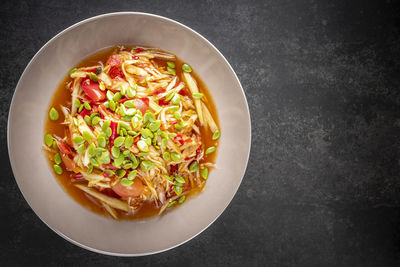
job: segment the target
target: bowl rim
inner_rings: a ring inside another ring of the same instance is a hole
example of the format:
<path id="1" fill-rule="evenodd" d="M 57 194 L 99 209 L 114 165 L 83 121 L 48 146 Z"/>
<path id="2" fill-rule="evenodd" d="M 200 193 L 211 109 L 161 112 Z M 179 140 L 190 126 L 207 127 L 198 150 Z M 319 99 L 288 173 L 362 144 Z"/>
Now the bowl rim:
<path id="1" fill-rule="evenodd" d="M 7 122 L 7 146 L 10 163 L 14 178 L 23 197 L 35 214 L 43 223 L 53 231 L 66 240 L 77 246 L 90 251 L 105 255 L 113 256 L 132 257 L 152 255 L 164 252 L 170 250 L 190 241 L 204 231 L 220 217 L 232 201 L 238 190 L 242 182 L 247 169 L 251 148 L 252 131 L 251 126 L 251 118 L 247 99 L 241 83 L 231 65 L 223 55 L 211 42 L 196 31 L 185 25 L 175 20 L 159 15 L 143 12 L 123 11 L 125 12 L 114 12 L 101 14 L 79 21 L 59 32 L 44 44 L 35 54 L 29 62 L 22 73 L 14 90 L 12 99 L 10 104 Z M 67 32 L 86 23 L 106 17 L 117 16 L 121 15 L 139 15 L 151 17 L 158 19 L 164 20 L 170 23 L 176 24 L 181 27 L 185 28 L 199 37 L 207 44 L 218 53 L 234 76 L 239 86 L 246 105 L 246 112 L 248 119 L 248 129 L 249 143 L 248 150 L 245 161 L 246 163 L 245 167 L 242 172 L 240 181 L 237 186 L 229 201 L 218 215 L 214 218 L 204 227 L 192 236 L 172 246 L 167 248 L 146 253 L 134 254 L 114 253 L 90 247 L 72 239 L 56 229 L 52 227 L 42 218 L 38 214 L 34 208 L 30 204 L 24 194 L 19 183 L 14 174 L 13 154 L 10 145 L 10 127 L 12 114 L 15 108 L 15 95 L 18 91 L 21 80 L 30 66 L 35 60 L 44 50 L 51 43 Z"/>

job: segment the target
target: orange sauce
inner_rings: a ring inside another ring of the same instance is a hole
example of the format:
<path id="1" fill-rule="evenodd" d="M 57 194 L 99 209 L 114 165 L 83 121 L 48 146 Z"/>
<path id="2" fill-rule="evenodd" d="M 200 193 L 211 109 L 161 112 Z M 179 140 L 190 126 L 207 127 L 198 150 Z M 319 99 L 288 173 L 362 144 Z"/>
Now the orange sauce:
<path id="1" fill-rule="evenodd" d="M 45 133 L 53 134 L 63 138 L 65 135 L 66 126 L 60 123 L 64 121 L 64 116 L 58 107 L 62 106 L 71 107 L 71 94 L 70 90 L 66 88 L 66 84 L 72 80 L 67 73 L 64 78 L 58 86 L 50 103 L 48 110 L 52 107 L 56 107 L 59 112 L 60 118 L 56 121 L 52 121 L 47 117 L 45 125 Z M 76 201 L 85 207 L 97 213 L 110 217 L 107 211 L 91 197 L 73 185 L 71 178 L 74 174 L 73 172 L 66 170 L 63 165 L 63 173 L 60 175 L 55 174 L 55 176 L 66 192 Z M 146 201 L 141 207 L 137 209 L 133 215 L 125 214 L 119 211 L 119 219 L 136 219 L 152 217 L 158 214 L 159 210 L 153 202 Z M 105 64 L 108 58 L 118 50 L 117 47 L 111 47 L 100 51 L 90 56 L 78 63 L 75 67 L 80 67 L 97 65 L 100 61 Z M 218 126 L 219 126 L 216 109 L 210 94 L 205 85 L 197 74 L 194 71 L 191 73 L 196 80 L 200 91 L 205 95 L 203 99 Z M 217 146 L 217 141 L 212 140 L 212 133 L 208 128 L 200 127 L 202 141 L 206 148 L 212 146 Z M 181 79 L 183 61 L 177 57 L 175 64 L 176 75 Z M 202 162 L 215 162 L 216 153 L 212 153 L 204 156 Z M 192 197 L 201 191 L 202 188 L 197 188 L 189 195 L 185 198 Z M 54 164 L 52 160 L 53 154 L 47 151 L 47 155 L 51 166 Z M 160 66 L 166 66 L 166 61 L 158 60 L 155 62 Z M 125 46 L 129 52 L 132 46 Z"/>

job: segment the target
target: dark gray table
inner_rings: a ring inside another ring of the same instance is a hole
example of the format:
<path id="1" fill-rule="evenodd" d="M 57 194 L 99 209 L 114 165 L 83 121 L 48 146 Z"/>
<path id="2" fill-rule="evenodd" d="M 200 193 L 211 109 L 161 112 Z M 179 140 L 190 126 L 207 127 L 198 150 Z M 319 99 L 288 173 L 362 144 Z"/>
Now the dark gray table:
<path id="1" fill-rule="evenodd" d="M 0 6 L 0 63 L 0 138 L 1 153 L 0 206 L 0 261 L 2 266 L 21 265 L 153 265 L 158 264 L 171 266 L 188 265 L 206 266 L 213 265 L 314 266 L 395 266 L 400 264 L 400 216 L 399 212 L 400 130 L 400 20 L 399 5 L 386 1 L 281 1 L 159 1 L 99 1 L 67 1 L 1 1 Z M 138 258 L 121 258 L 104 256 L 86 251 L 67 242 L 47 228 L 30 209 L 18 189 L 9 164 L 6 146 L 6 127 L 9 104 L 18 79 L 28 62 L 41 46 L 61 30 L 83 19 L 100 14 L 115 11 L 139 11 L 159 14 L 182 22 L 205 36 L 224 54 L 239 76 L 248 99 L 252 117 L 253 135 L 251 156 L 244 180 L 232 203 L 218 220 L 198 237 L 180 247 L 158 255 Z"/>

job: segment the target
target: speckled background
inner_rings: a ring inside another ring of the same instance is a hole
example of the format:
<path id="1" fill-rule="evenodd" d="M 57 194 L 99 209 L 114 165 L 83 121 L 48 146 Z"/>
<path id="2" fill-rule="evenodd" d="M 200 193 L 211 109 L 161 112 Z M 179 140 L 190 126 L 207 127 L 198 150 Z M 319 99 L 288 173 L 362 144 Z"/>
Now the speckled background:
<path id="1" fill-rule="evenodd" d="M 235 266 L 400 266 L 400 182 L 399 178 L 400 86 L 400 10 L 399 5 L 388 1 L 173 1 L 60 1 L 1 1 L 0 6 L 0 89 L 0 152 L 2 173 L 0 185 L 0 265 L 131 266 L 143 265 L 190 266 L 230 265 Z M 99 255 L 79 248 L 62 239 L 41 222 L 25 202 L 14 180 L 7 154 L 6 128 L 9 106 L 15 86 L 26 65 L 42 45 L 63 29 L 83 19 L 100 14 L 115 11 L 139 11 L 159 14 L 176 20 L 189 26 L 210 40 L 225 56 L 232 65 L 243 85 L 250 107 L 253 129 L 252 149 L 247 172 L 236 196 L 228 208 L 217 221 L 197 238 L 173 250 L 156 255 L 137 258 L 120 258 Z"/>

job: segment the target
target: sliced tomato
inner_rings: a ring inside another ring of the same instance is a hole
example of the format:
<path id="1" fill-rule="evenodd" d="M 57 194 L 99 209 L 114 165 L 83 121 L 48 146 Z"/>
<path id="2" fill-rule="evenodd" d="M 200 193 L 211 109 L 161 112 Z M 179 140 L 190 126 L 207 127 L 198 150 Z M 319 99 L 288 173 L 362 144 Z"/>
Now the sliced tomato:
<path id="1" fill-rule="evenodd" d="M 99 87 L 99 84 L 94 82 L 89 79 L 84 79 L 81 85 L 83 90 L 88 97 L 92 100 L 96 102 L 104 100 L 106 97 L 106 96 L 105 92 L 101 91 Z"/>
<path id="2" fill-rule="evenodd" d="M 110 66 L 110 69 L 108 73 L 111 78 L 114 79 L 117 77 L 123 78 L 125 77 L 123 72 L 120 68 L 116 66 L 112 66 L 111 68 Z"/>
<path id="3" fill-rule="evenodd" d="M 112 186 L 112 190 L 121 197 L 136 197 L 140 195 L 143 192 L 144 186 L 141 180 L 137 177 L 133 180 L 133 184 L 129 186 L 125 186 L 118 182 L 114 185 Z"/>
<path id="4" fill-rule="evenodd" d="M 123 61 L 119 55 L 114 55 L 110 56 L 106 64 L 112 66 L 116 66 L 120 65 Z"/>
<path id="5" fill-rule="evenodd" d="M 150 110 L 149 105 L 149 99 L 147 98 L 143 98 L 139 99 L 133 99 L 133 101 L 135 105 L 136 109 L 140 110 L 142 113 L 142 115 L 143 113 L 144 115 L 147 110 Z"/>
<path id="6" fill-rule="evenodd" d="M 68 157 L 68 155 L 62 153 L 61 156 L 63 162 L 66 168 L 72 171 L 76 168 L 76 165 L 74 161 Z"/>

